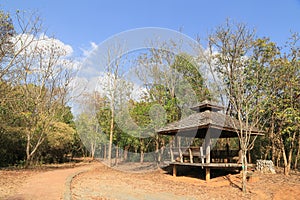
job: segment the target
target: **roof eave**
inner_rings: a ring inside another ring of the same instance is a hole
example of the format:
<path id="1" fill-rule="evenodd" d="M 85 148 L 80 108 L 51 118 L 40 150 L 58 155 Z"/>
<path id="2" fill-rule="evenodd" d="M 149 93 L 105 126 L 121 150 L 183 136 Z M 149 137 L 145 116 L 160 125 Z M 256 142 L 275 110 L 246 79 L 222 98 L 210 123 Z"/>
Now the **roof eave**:
<path id="1" fill-rule="evenodd" d="M 214 124 L 208 124 L 204 125 L 195 127 L 191 127 L 174 129 L 164 130 L 158 130 L 157 132 L 158 134 L 167 135 L 176 135 L 176 133 L 181 132 L 197 132 L 198 130 L 211 129 L 216 129 L 221 131 L 230 132 L 238 134 L 239 130 L 231 127 L 224 127 Z M 250 135 L 257 136 L 263 136 L 265 135 L 264 133 L 266 132 L 256 130 L 252 130 L 248 132 L 251 132 Z"/>

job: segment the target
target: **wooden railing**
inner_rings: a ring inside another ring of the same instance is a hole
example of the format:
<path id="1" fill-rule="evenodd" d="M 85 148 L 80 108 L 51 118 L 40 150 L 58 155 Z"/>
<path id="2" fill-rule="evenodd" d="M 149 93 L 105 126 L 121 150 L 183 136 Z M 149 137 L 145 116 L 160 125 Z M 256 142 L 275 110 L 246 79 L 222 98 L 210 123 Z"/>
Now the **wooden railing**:
<path id="1" fill-rule="evenodd" d="M 207 155 L 205 151 L 202 147 L 190 147 L 188 148 L 172 148 L 171 151 L 171 156 L 173 156 L 172 161 L 176 160 L 178 162 L 188 162 L 192 163 L 197 162 L 205 163 Z M 209 155 L 210 157 L 210 161 L 208 162 L 221 163 L 227 163 L 231 162 L 236 163 L 240 161 L 239 150 L 211 150 Z"/>

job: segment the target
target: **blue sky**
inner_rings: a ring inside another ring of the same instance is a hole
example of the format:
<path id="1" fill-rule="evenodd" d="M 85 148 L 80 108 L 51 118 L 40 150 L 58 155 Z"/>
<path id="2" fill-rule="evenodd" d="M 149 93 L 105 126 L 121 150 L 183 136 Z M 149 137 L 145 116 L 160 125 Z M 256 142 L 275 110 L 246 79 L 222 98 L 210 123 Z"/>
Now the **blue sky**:
<path id="1" fill-rule="evenodd" d="M 216 26 L 225 22 L 226 18 L 245 23 L 252 27 L 256 28 L 258 35 L 269 37 L 274 41 L 281 45 L 285 42 L 290 35 L 290 31 L 296 32 L 300 32 L 300 0 L 250 0 L 246 1 L 240 0 L 221 0 L 195 1 L 187 0 L 183 1 L 169 0 L 133 0 L 117 1 L 109 0 L 105 1 L 97 0 L 25 0 L 2 0 L 0 3 L 2 9 L 12 12 L 16 10 L 38 11 L 43 20 L 44 27 L 47 28 L 47 35 L 53 35 L 63 42 L 67 44 L 71 45 L 77 55 L 82 53 L 81 49 L 89 49 L 91 42 L 98 44 L 113 35 L 129 29 L 145 27 L 160 27 L 178 30 L 182 27 L 182 32 L 194 39 L 198 34 L 202 38 L 206 38 L 207 34 L 211 32 Z"/>

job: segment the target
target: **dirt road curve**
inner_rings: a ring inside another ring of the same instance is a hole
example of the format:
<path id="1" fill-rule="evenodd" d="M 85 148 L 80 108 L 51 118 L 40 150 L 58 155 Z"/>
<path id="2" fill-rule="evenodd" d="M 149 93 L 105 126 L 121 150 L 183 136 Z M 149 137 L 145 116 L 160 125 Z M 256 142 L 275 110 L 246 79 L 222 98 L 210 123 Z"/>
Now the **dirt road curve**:
<path id="1" fill-rule="evenodd" d="M 299 199 L 300 193 L 300 173 L 295 173 L 289 176 L 285 176 L 281 173 L 274 174 L 266 174 L 254 173 L 252 179 L 247 183 L 248 193 L 244 196 L 238 187 L 241 185 L 241 178 L 240 174 L 230 174 L 223 176 L 218 175 L 209 182 L 203 180 L 204 171 L 198 168 L 192 169 L 181 169 L 181 173 L 177 177 L 173 177 L 170 172 L 172 168 L 155 169 L 151 164 L 128 163 L 124 164 L 120 164 L 116 167 L 110 168 L 99 162 L 85 162 L 74 165 L 60 165 L 56 167 L 47 167 L 42 169 L 16 170 L 0 170 L 0 200 L 4 199 L 15 200 L 57 200 L 61 199 L 66 200 L 112 199 L 123 200 L 139 200 L 144 199 L 167 200 L 171 199 L 177 200 L 188 199 L 192 200 L 205 199 L 235 200 L 262 199 L 270 200 Z"/>
<path id="2" fill-rule="evenodd" d="M 52 200 L 67 199 L 68 187 L 69 183 L 72 179 L 73 176 L 81 172 L 84 172 L 93 169 L 98 164 L 90 164 L 90 165 L 64 169 L 58 169 L 45 172 L 38 173 L 28 178 L 16 192 L 15 195 L 8 197 L 8 200 L 36 200 L 40 199 L 47 200 Z"/>

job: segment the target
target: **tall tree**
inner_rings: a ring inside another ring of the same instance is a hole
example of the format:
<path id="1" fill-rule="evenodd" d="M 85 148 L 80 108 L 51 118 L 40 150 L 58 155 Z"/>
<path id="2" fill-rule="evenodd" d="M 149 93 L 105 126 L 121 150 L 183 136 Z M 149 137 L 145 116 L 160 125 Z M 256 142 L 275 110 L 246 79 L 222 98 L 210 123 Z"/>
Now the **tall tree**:
<path id="1" fill-rule="evenodd" d="M 65 57 L 67 54 L 66 50 L 57 44 L 54 38 L 44 37 L 46 38 L 37 38 L 34 46 L 30 45 L 20 56 L 22 56 L 22 60 L 17 64 L 19 69 L 21 69 L 18 82 L 21 93 L 24 100 L 23 105 L 18 108 L 15 112 L 21 113 L 23 121 L 25 126 L 24 129 L 27 139 L 26 156 L 27 154 L 27 163 L 29 164 L 38 148 L 45 141 L 47 131 L 48 132 L 56 120 L 56 114 L 59 109 L 67 103 L 68 99 L 69 86 L 73 73 L 72 62 Z"/>
<path id="2" fill-rule="evenodd" d="M 199 67 L 194 57 L 184 52 L 184 48 L 181 41 L 167 40 L 169 41 L 152 41 L 154 48 L 148 49 L 143 52 L 138 56 L 137 61 L 139 68 L 136 69 L 136 74 L 139 79 L 144 85 L 146 90 L 146 94 L 144 99 L 148 102 L 158 104 L 163 108 L 166 114 L 166 123 L 169 123 L 178 120 L 182 117 L 190 114 L 190 107 L 198 102 L 209 97 L 208 93 L 205 87 L 205 80 L 202 75 Z M 167 142 L 165 142 L 165 138 L 161 136 L 156 136 L 155 142 L 156 146 L 156 153 L 161 148 L 162 150 Z"/>
<path id="3" fill-rule="evenodd" d="M 273 89 L 275 93 L 272 97 L 272 112 L 273 116 L 275 137 L 273 138 L 280 148 L 282 154 L 284 166 L 284 171 L 287 176 L 289 174 L 293 158 L 293 154 L 296 150 L 297 144 L 297 137 L 299 137 L 299 130 L 300 114 L 299 110 L 300 82 L 300 55 L 299 40 L 300 38 L 298 34 L 293 34 L 291 38 L 287 43 L 287 48 L 283 48 L 287 51 L 281 54 L 279 58 L 275 62 L 276 67 L 273 74 L 274 79 L 272 83 Z"/>
<path id="4" fill-rule="evenodd" d="M 269 54 L 267 52 L 271 50 L 270 55 L 274 52 L 271 45 L 268 46 L 271 48 L 259 49 L 255 48 L 255 31 L 241 23 L 233 23 L 228 20 L 225 25 L 218 27 L 214 33 L 209 36 L 209 46 L 213 60 L 214 58 L 214 65 L 210 68 L 215 69 L 224 84 L 223 88 L 225 97 L 223 99 L 228 99 L 228 110 L 230 114 L 235 116 L 238 120 L 238 124 L 233 124 L 236 128 L 242 154 L 243 177 L 242 182 L 242 191 L 246 193 L 247 153 L 253 146 L 255 138 L 251 137 L 251 134 L 255 127 L 261 127 L 261 123 L 263 122 L 261 113 L 264 106 L 268 101 L 268 97 L 263 92 L 269 73 L 267 67 Z M 260 60 L 256 59 L 261 56 Z"/>
<path id="5" fill-rule="evenodd" d="M 178 71 L 178 73 L 182 75 L 182 79 L 186 80 L 186 81 L 194 92 L 196 96 L 198 101 L 200 102 L 207 99 L 210 99 L 208 88 L 205 85 L 205 79 L 201 73 L 200 69 L 195 60 L 193 57 L 185 53 L 181 53 L 181 54 L 175 56 L 174 62 L 170 67 Z M 185 84 L 181 84 L 181 89 L 184 89 Z"/>
<path id="6" fill-rule="evenodd" d="M 13 23 L 12 18 L 10 14 L 2 11 L 0 13 L 1 26 L 0 24 L 0 35 L 1 39 L 0 46 L 0 81 L 6 80 L 4 81 L 14 82 L 17 77 L 17 74 L 20 70 L 16 64 L 22 60 L 22 56 L 21 54 L 28 50 L 29 46 L 35 43 L 36 38 L 42 30 L 42 23 L 38 16 L 33 13 L 28 15 L 23 12 L 18 12 L 14 15 L 15 23 Z"/>
<path id="7" fill-rule="evenodd" d="M 92 92 L 87 92 L 82 94 L 82 97 L 80 102 L 80 106 L 83 110 L 83 112 L 79 114 L 77 121 L 76 119 L 77 130 L 83 143 L 87 148 L 89 152 L 91 157 L 94 159 L 95 154 L 100 152 L 99 151 L 102 147 L 102 145 L 106 146 L 107 141 L 106 134 L 109 133 L 110 118 L 111 116 L 109 110 L 108 100 L 102 97 L 100 93 L 96 91 Z M 95 151 L 98 150 L 98 152 Z"/>
<path id="8" fill-rule="evenodd" d="M 109 135 L 108 158 L 108 162 L 109 166 L 112 166 L 112 151 L 114 135 L 118 137 L 115 126 L 116 120 L 115 118 L 117 109 L 121 109 L 123 103 L 128 100 L 130 95 L 131 85 L 124 78 L 125 69 L 127 64 L 125 51 L 124 47 L 119 44 L 120 43 L 116 43 L 108 47 L 106 54 L 106 61 L 105 74 L 107 81 L 103 84 L 105 85 L 104 92 L 106 96 L 109 103 L 110 113 L 110 128 Z M 116 143 L 116 154 L 118 154 L 118 140 Z M 116 155 L 116 160 L 118 156 Z"/>
<path id="9" fill-rule="evenodd" d="M 78 117 L 77 121 L 76 119 L 77 130 L 83 143 L 88 150 L 92 159 L 94 159 L 96 151 L 101 147 L 102 146 L 100 145 L 105 143 L 106 137 L 102 131 L 99 124 L 97 119 L 96 116 L 92 115 L 89 113 L 81 113 Z"/>
<path id="10" fill-rule="evenodd" d="M 4 62 L 8 60 L 11 55 L 12 57 L 13 53 L 13 43 L 12 39 L 15 34 L 16 34 L 12 20 L 9 14 L 4 12 L 5 11 L 0 11 L 0 52 L 1 72 L 1 78 L 5 73 L 5 69 L 3 66 Z"/>

